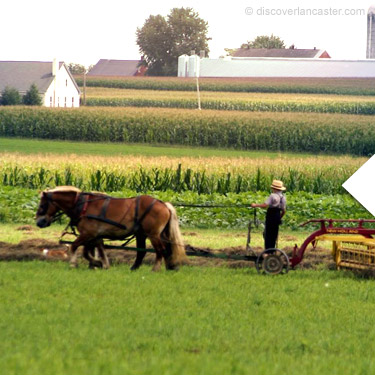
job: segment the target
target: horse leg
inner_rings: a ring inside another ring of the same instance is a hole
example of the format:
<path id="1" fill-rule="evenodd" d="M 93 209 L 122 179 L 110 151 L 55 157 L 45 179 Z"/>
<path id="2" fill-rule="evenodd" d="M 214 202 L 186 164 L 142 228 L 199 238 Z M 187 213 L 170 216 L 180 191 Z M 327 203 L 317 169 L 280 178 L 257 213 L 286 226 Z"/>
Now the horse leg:
<path id="1" fill-rule="evenodd" d="M 97 246 L 100 258 L 102 259 L 102 266 L 104 269 L 108 269 L 110 268 L 110 264 L 107 256 L 105 250 L 104 245 L 102 240 L 100 240 L 99 242 L 98 240 Z"/>
<path id="2" fill-rule="evenodd" d="M 96 259 L 92 256 L 95 252 L 95 244 L 93 243 L 89 244 L 85 244 L 83 254 L 84 258 L 89 261 L 89 268 L 92 269 L 99 268 L 103 268 L 104 266 L 103 262 L 100 262 L 102 261 Z"/>
<path id="3" fill-rule="evenodd" d="M 154 271 L 158 271 L 160 270 L 163 257 L 163 254 L 165 250 L 163 243 L 159 237 L 157 238 L 153 237 L 155 238 L 150 238 L 151 242 L 156 253 L 156 258 L 155 263 L 152 270 Z"/>
<path id="4" fill-rule="evenodd" d="M 172 246 L 168 239 L 167 241 L 163 241 L 165 245 L 165 250 L 163 253 L 165 264 L 167 270 L 178 270 L 179 267 L 172 262 Z"/>
<path id="5" fill-rule="evenodd" d="M 138 251 L 136 257 L 136 259 L 132 267 L 131 268 L 132 271 L 137 270 L 141 265 L 146 253 L 145 251 Z M 140 249 L 145 249 L 146 247 L 146 237 L 142 235 L 137 235 L 136 238 L 136 247 Z"/>
<path id="6" fill-rule="evenodd" d="M 72 255 L 70 261 L 70 267 L 75 268 L 77 268 L 77 258 L 78 254 L 77 251 L 78 247 L 82 245 L 84 241 L 83 239 L 79 237 L 72 243 L 71 247 L 71 251 Z"/>
<path id="7" fill-rule="evenodd" d="M 70 261 L 70 267 L 75 268 L 77 267 L 77 259 L 78 253 L 77 251 L 78 247 L 84 245 L 84 257 L 90 261 L 90 263 L 94 261 L 94 259 L 93 258 L 89 259 L 86 257 L 90 257 L 90 251 L 94 250 L 95 244 L 96 243 L 92 243 L 89 238 L 85 238 L 84 236 L 80 236 L 72 243 L 71 247 L 71 251 L 72 255 Z M 97 261 L 98 262 L 97 266 L 101 268 L 101 262 Z"/>

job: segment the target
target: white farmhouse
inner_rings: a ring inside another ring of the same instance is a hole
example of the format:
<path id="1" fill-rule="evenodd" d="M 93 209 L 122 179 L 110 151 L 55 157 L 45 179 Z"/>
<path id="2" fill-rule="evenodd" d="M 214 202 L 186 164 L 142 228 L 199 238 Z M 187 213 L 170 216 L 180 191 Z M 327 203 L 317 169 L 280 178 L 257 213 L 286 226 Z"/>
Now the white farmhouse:
<path id="1" fill-rule="evenodd" d="M 18 90 L 21 96 L 27 92 L 32 84 L 36 85 L 42 98 L 43 105 L 47 107 L 79 107 L 80 103 L 80 89 L 68 69 L 65 63 L 54 60 L 53 62 L 48 62 L 0 61 L 0 97 L 2 92 L 7 86 Z"/>

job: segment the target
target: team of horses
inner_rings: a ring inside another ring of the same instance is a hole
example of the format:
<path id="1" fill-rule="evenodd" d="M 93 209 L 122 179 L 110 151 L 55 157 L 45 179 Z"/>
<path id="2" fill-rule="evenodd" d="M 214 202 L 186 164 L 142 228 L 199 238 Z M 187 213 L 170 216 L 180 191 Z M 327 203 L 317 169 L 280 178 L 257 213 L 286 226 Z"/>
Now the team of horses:
<path id="1" fill-rule="evenodd" d="M 149 239 L 156 253 L 156 258 L 153 270 L 158 271 L 164 258 L 166 269 L 173 270 L 177 268 L 186 261 L 185 249 L 177 218 L 176 210 L 171 203 L 161 201 L 147 195 L 130 198 L 115 198 L 103 193 L 83 192 L 79 189 L 71 186 L 61 186 L 50 190 L 46 190 L 41 193 L 39 206 L 36 215 L 36 224 L 41 228 L 47 227 L 62 214 L 66 214 L 70 220 L 69 225 L 78 231 L 77 237 L 71 246 L 71 254 L 70 263 L 71 267 L 77 267 L 77 249 L 83 245 L 83 257 L 89 261 L 90 268 L 100 267 L 109 268 L 109 264 L 104 245 L 104 239 L 115 240 L 123 240 L 135 237 L 137 249 L 146 249 L 146 239 Z M 135 270 L 140 267 L 146 252 L 137 250 L 136 260 L 130 269 Z M 100 259 L 93 257 L 95 247 L 98 251 Z"/>

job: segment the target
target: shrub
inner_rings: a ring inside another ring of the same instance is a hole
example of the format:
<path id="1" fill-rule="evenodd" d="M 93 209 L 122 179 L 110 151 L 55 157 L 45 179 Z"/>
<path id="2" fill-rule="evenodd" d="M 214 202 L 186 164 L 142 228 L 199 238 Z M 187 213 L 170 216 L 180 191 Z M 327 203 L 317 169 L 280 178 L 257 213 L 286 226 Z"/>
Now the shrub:
<path id="1" fill-rule="evenodd" d="M 30 88 L 26 93 L 23 98 L 23 103 L 26 105 L 34 105 L 38 106 L 42 104 L 42 100 L 37 87 L 34 83 L 30 87 Z"/>
<path id="2" fill-rule="evenodd" d="M 0 100 L 0 104 L 5 106 L 10 105 L 17 105 L 21 104 L 21 97 L 17 89 L 7 86 L 2 92 Z"/>

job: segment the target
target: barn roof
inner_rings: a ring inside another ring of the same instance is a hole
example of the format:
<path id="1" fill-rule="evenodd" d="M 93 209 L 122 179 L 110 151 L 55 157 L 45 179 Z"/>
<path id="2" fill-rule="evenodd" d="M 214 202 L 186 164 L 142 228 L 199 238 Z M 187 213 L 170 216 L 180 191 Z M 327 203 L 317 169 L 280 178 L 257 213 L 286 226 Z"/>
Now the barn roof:
<path id="1" fill-rule="evenodd" d="M 323 55 L 325 51 L 320 49 L 291 49 L 293 48 L 287 49 L 269 49 L 263 48 L 259 49 L 247 48 L 240 48 L 234 53 L 233 57 L 261 57 L 296 58 L 318 58 Z"/>
<path id="2" fill-rule="evenodd" d="M 37 86 L 40 93 L 45 93 L 53 80 L 52 69 L 52 62 L 24 61 L 0 61 L 0 91 L 2 91 L 8 86 L 16 89 L 21 93 L 27 92 L 33 83 Z M 68 73 L 72 79 L 78 91 L 79 89 L 74 79 L 67 68 Z M 59 68 L 65 63 L 61 62 L 60 61 Z"/>
<path id="3" fill-rule="evenodd" d="M 138 66 L 141 60 L 116 60 L 100 59 L 96 65 L 92 68 L 88 74 L 88 76 L 134 76 L 138 71 Z"/>

